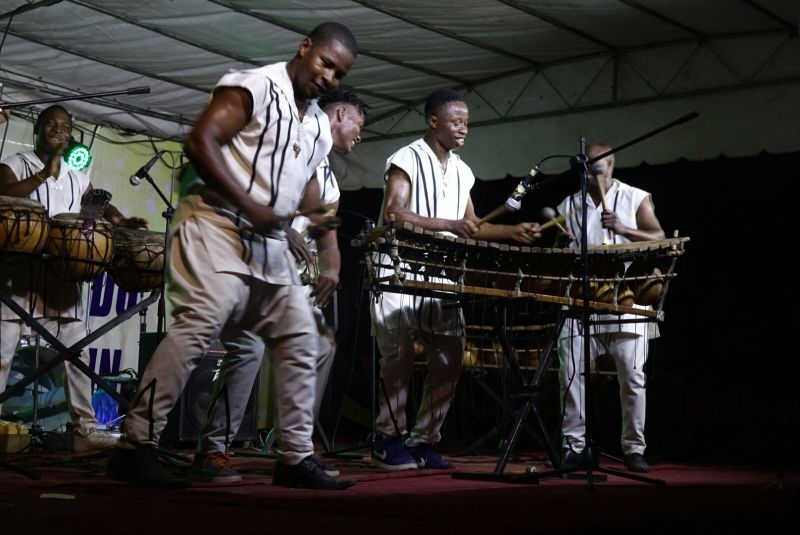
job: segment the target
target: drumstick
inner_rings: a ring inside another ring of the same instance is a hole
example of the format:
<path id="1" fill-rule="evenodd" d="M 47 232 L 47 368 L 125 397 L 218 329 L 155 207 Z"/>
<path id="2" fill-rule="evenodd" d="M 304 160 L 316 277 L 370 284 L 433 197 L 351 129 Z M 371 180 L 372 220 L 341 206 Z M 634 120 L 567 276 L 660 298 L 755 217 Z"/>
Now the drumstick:
<path id="1" fill-rule="evenodd" d="M 506 212 L 506 206 L 507 205 L 503 204 L 494 209 L 494 210 L 479 220 L 475 223 L 478 228 L 484 223 L 488 222 L 492 220 Z"/>
<path id="2" fill-rule="evenodd" d="M 607 206 L 605 196 L 606 198 L 606 192 L 603 177 L 597 175 L 597 180 L 598 186 L 600 193 L 602 206 L 604 211 L 609 211 Z"/>
<path id="3" fill-rule="evenodd" d="M 543 218 L 548 219 L 548 221 L 540 226 L 540 230 L 543 230 L 552 226 L 557 226 L 562 232 L 567 233 L 567 231 L 562 224 L 565 220 L 565 215 L 556 215 L 556 210 L 550 207 L 545 207 L 541 209 L 541 214 Z"/>
<path id="4" fill-rule="evenodd" d="M 553 226 L 558 227 L 561 231 L 566 233 L 568 231 L 561 225 L 565 220 L 565 214 L 561 214 L 553 218 L 546 222 L 541 225 L 539 230 L 545 230 Z"/>
<path id="5" fill-rule="evenodd" d="M 595 175 L 597 182 L 601 198 L 601 203 L 604 211 L 609 211 L 606 202 L 606 193 L 604 181 L 604 176 L 599 175 Z M 607 229 L 603 228 L 603 245 L 608 244 L 610 240 L 609 235 Z"/>
<path id="6" fill-rule="evenodd" d="M 325 215 L 330 219 L 327 222 L 321 225 L 317 225 L 323 227 L 327 230 L 338 228 L 341 224 L 340 218 L 332 216 L 332 211 Z M 301 237 L 305 238 L 309 236 L 310 232 L 311 226 L 307 226 L 303 231 L 299 233 Z"/>
<path id="7" fill-rule="evenodd" d="M 302 216 L 307 216 L 316 213 L 324 214 L 332 209 L 332 205 L 324 205 L 320 204 L 303 210 L 297 210 L 295 213 L 295 217 Z"/>

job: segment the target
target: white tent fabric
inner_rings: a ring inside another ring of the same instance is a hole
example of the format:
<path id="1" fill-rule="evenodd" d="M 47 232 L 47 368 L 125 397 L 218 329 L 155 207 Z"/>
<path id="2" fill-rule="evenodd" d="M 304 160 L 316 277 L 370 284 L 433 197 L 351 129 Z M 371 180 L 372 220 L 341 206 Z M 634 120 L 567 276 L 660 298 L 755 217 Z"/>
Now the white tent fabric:
<path id="1" fill-rule="evenodd" d="M 800 42 L 798 35 L 800 0 L 461 0 L 456 3 L 434 3 L 418 0 L 137 0 L 1 0 L 0 5 L 0 81 L 4 86 L 3 99 L 9 102 L 109 91 L 147 85 L 151 94 L 69 102 L 80 119 L 161 138 L 182 139 L 207 101 L 209 91 L 223 72 L 290 59 L 304 34 L 322 21 L 333 20 L 350 26 L 359 41 L 360 55 L 345 82 L 359 90 L 372 109 L 363 142 L 344 166 L 338 162 L 344 189 L 380 186 L 384 159 L 398 147 L 421 134 L 425 125 L 420 111 L 428 93 L 443 86 L 463 90 L 471 110 L 471 132 L 462 155 L 482 179 L 524 174 L 536 161 L 550 154 L 575 152 L 579 135 L 617 145 L 696 109 L 701 118 L 619 153 L 619 164 L 662 163 L 681 158 L 699 159 L 796 150 L 800 143 Z"/>

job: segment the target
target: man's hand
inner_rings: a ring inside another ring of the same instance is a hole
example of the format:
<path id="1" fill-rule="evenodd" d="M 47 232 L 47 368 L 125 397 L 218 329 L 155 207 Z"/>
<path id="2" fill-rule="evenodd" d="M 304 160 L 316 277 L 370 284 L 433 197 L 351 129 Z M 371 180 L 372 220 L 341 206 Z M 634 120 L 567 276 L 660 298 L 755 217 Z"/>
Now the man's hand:
<path id="1" fill-rule="evenodd" d="M 294 215 L 282 214 L 276 213 L 273 209 L 268 206 L 260 204 L 254 201 L 249 197 L 245 197 L 245 203 L 242 207 L 245 216 L 252 225 L 255 231 L 261 233 L 267 233 L 275 230 L 286 224 L 290 223 Z"/>
<path id="2" fill-rule="evenodd" d="M 524 243 L 532 243 L 537 239 L 541 237 L 541 233 L 539 229 L 540 225 L 537 223 L 519 223 L 519 224 L 512 226 L 510 230 L 510 238 L 516 241 Z"/>
<path id="3" fill-rule="evenodd" d="M 298 262 L 302 262 L 309 266 L 313 262 L 312 255 L 308 247 L 304 238 L 293 228 L 290 227 L 286 230 L 288 246 L 290 251 Z"/>
<path id="4" fill-rule="evenodd" d="M 474 220 L 466 218 L 451 221 L 449 230 L 455 234 L 464 237 L 470 237 L 473 235 L 478 233 L 479 229 Z"/>
<path id="5" fill-rule="evenodd" d="M 67 143 L 63 144 L 58 146 L 50 155 L 45 165 L 44 170 L 47 177 L 51 176 L 56 180 L 58 179 L 60 172 L 60 165 L 61 157 L 67 149 Z"/>
<path id="6" fill-rule="evenodd" d="M 325 216 L 309 226 L 308 229 L 308 233 L 311 238 L 316 239 L 326 232 L 338 228 L 341 224 L 341 219 L 335 216 Z"/>
<path id="7" fill-rule="evenodd" d="M 112 222 L 112 223 L 118 226 L 128 228 L 148 228 L 148 222 L 146 219 L 138 217 L 122 217 Z"/>
<path id="8" fill-rule="evenodd" d="M 601 215 L 602 226 L 611 230 L 615 233 L 624 235 L 627 230 L 627 226 L 623 225 L 616 213 L 608 210 L 604 210 Z"/>
<path id="9" fill-rule="evenodd" d="M 330 301 L 339 283 L 338 275 L 327 271 L 319 274 L 310 295 L 314 301 L 314 306 L 321 308 L 325 307 Z"/>

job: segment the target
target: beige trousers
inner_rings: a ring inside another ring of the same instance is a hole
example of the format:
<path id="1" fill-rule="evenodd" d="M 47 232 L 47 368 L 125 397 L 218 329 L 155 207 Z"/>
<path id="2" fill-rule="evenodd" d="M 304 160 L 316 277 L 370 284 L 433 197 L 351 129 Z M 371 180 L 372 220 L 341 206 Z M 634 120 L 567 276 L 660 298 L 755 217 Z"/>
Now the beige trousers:
<path id="1" fill-rule="evenodd" d="M 301 286 L 269 284 L 245 275 L 214 271 L 207 236 L 203 236 L 199 226 L 190 218 L 181 224 L 172 243 L 170 258 L 170 297 L 174 305 L 174 322 L 157 348 L 141 379 L 137 395 L 123 425 L 122 447 L 137 445 L 157 445 L 170 411 L 181 394 L 189 377 L 215 338 L 219 338 L 224 329 L 245 330 L 263 338 L 271 352 L 278 404 L 280 449 L 277 453 L 280 461 L 286 464 L 296 464 L 314 451 L 312 441 L 314 394 L 316 382 L 316 356 L 317 330 L 308 301 Z M 216 249 L 215 254 L 226 254 Z"/>

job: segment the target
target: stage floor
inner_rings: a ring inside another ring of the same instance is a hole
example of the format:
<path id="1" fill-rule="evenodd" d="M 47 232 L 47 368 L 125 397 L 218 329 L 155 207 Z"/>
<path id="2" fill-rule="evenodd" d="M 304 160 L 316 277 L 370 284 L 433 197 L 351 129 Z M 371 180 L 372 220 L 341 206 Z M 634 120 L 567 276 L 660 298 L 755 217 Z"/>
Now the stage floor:
<path id="1" fill-rule="evenodd" d="M 542 479 L 537 485 L 452 478 L 453 473 L 491 473 L 497 460 L 495 456 L 454 457 L 455 471 L 418 470 L 390 473 L 370 467 L 367 453 L 360 459 L 325 459 L 359 484 L 345 491 L 320 491 L 287 489 L 270 485 L 275 461 L 271 458 L 233 456 L 233 464 L 245 476 L 241 483 L 225 486 L 196 483 L 184 491 L 166 491 L 138 488 L 104 478 L 105 456 L 25 452 L 8 455 L 6 461 L 41 473 L 38 481 L 0 468 L 0 522 L 4 533 L 66 533 L 89 532 L 126 533 L 232 533 L 257 528 L 259 533 L 523 533 L 598 529 L 637 529 L 646 532 L 707 531 L 776 528 L 795 519 L 800 475 L 791 473 L 780 479 L 774 469 L 653 462 L 653 471 L 646 475 L 666 481 L 662 487 L 613 476 L 590 487 L 586 479 Z M 528 470 L 546 471 L 543 452 L 528 452 L 513 459 L 503 474 L 523 474 Z M 600 466 L 625 469 L 611 459 L 603 458 Z"/>

